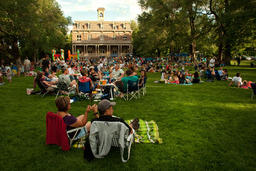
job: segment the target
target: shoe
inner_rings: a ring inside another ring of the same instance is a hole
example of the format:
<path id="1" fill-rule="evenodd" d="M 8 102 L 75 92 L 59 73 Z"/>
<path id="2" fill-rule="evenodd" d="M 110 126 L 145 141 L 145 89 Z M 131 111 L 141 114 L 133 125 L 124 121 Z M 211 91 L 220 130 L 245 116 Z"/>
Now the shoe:
<path id="1" fill-rule="evenodd" d="M 138 130 L 140 126 L 139 123 L 139 119 L 137 118 L 135 118 L 131 123 L 132 126 L 135 131 L 137 131 Z"/>

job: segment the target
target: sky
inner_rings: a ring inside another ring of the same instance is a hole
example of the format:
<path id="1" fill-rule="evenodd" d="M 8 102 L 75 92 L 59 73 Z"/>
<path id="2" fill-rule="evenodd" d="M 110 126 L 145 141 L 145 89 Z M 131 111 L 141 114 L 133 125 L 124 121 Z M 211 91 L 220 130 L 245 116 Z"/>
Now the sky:
<path id="1" fill-rule="evenodd" d="M 97 20 L 97 8 L 101 7 L 105 8 L 105 21 L 125 21 L 136 20 L 139 13 L 140 15 L 142 11 L 138 4 L 138 0 L 56 0 L 59 4 L 66 17 L 71 16 L 72 17 L 72 21 L 87 20 Z"/>

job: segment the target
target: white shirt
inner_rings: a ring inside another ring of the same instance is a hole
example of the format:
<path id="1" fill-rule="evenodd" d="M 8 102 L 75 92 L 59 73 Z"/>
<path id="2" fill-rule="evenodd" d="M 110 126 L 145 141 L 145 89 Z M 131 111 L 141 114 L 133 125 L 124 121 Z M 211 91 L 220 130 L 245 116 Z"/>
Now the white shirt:
<path id="1" fill-rule="evenodd" d="M 112 72 L 113 79 L 117 79 L 116 80 L 123 74 L 124 74 L 124 71 L 121 69 L 117 70 L 116 72 L 115 68 Z"/>
<path id="2" fill-rule="evenodd" d="M 29 59 L 25 59 L 24 61 L 24 65 L 28 66 L 28 65 L 32 64 L 31 63 Z"/>
<path id="3" fill-rule="evenodd" d="M 72 68 L 68 68 L 69 74 L 70 75 L 71 75 L 75 74 Z"/>
<path id="4" fill-rule="evenodd" d="M 238 86 L 239 81 L 241 85 L 242 81 L 242 78 L 240 77 L 235 76 L 234 78 L 233 76 L 232 82 L 234 82 L 236 86 L 237 84 Z"/>
<path id="5" fill-rule="evenodd" d="M 212 58 L 210 61 L 210 67 L 214 67 L 215 63 L 215 59 Z"/>

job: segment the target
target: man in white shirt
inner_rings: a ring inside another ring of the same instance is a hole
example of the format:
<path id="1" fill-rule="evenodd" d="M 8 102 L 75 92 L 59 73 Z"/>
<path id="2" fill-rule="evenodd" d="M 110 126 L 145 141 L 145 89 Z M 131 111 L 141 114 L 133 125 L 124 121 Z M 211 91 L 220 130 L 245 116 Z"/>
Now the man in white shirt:
<path id="1" fill-rule="evenodd" d="M 124 75 L 124 71 L 121 69 L 120 68 L 118 64 L 116 64 L 115 67 L 112 72 L 112 79 L 113 81 L 120 80 L 121 80 L 121 77 L 122 79 Z"/>
<path id="2" fill-rule="evenodd" d="M 238 87 L 240 87 L 242 84 L 242 78 L 240 77 L 240 73 L 237 73 L 235 77 L 233 77 L 233 78 L 229 85 L 230 86 L 233 84 Z"/>
<path id="3" fill-rule="evenodd" d="M 209 65 L 211 66 L 209 67 L 214 67 L 215 65 L 215 59 L 213 58 L 212 57 L 209 63 L 211 63 Z"/>
<path id="4" fill-rule="evenodd" d="M 30 71 L 30 67 L 31 63 L 29 59 L 27 57 L 24 61 L 24 65 L 25 69 L 24 67 L 25 71 L 25 72 L 29 72 Z"/>

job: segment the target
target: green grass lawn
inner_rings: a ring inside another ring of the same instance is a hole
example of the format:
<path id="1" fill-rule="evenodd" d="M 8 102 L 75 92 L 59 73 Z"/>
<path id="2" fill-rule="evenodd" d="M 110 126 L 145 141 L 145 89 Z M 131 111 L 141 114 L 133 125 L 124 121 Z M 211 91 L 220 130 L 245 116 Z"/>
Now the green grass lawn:
<path id="1" fill-rule="evenodd" d="M 26 96 L 26 88 L 32 88 L 32 77 L 13 78 L 13 83 L 0 86 L 0 97 L 1 101 L 0 106 L 0 141 L 0 170 L 90 170 L 94 169 L 115 170 L 147 170 L 151 169 L 166 170 L 254 170 L 256 167 L 256 100 L 250 101 L 251 90 L 240 89 L 232 87 L 228 87 L 228 82 L 224 81 L 218 81 L 190 86 L 156 84 L 152 81 L 160 79 L 160 73 L 148 74 L 147 95 L 140 99 L 128 102 L 118 99 L 117 104 L 114 108 L 114 114 L 125 119 L 130 119 L 136 117 L 146 120 L 155 120 L 159 127 L 160 136 L 163 140 L 163 144 L 137 144 L 132 148 L 131 157 L 128 163 L 122 164 L 119 151 L 111 151 L 110 155 L 103 159 L 97 159 L 92 162 L 88 162 L 83 159 L 83 150 L 79 149 L 72 149 L 67 152 L 61 151 L 57 146 L 45 144 L 46 128 L 45 116 L 48 111 L 56 111 L 56 109 L 53 96 L 47 96 L 43 98 L 35 95 Z M 236 72 L 241 72 L 243 79 L 252 81 L 256 81 L 256 69 L 241 67 L 228 67 L 229 75 L 234 76 Z M 72 104 L 70 113 L 76 116 L 83 113 L 89 101 L 77 102 Z M 91 113 L 90 120 L 93 117 Z"/>

